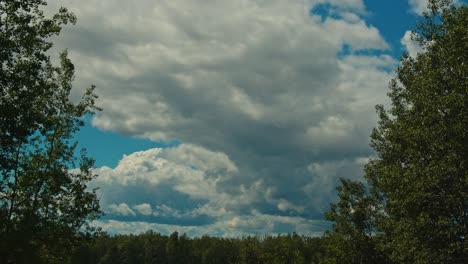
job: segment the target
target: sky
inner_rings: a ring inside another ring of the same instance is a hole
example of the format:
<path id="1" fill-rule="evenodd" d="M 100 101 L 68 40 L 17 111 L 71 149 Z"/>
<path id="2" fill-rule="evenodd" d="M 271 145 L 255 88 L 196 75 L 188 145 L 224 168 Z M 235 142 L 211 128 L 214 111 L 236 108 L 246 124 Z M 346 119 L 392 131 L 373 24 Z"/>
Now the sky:
<path id="1" fill-rule="evenodd" d="M 363 181 L 363 166 L 376 155 L 369 145 L 369 135 L 377 123 L 375 104 L 390 105 L 387 97 L 388 85 L 404 51 L 413 56 L 422 51 L 409 37 L 428 2 L 423 0 L 171 0 L 80 0 L 50 0 L 47 12 L 66 6 L 79 17 L 76 26 L 67 26 L 55 40 L 54 54 L 66 47 L 76 68 L 76 77 L 71 98 L 77 101 L 84 89 L 92 84 L 97 85 L 98 105 L 105 110 L 87 118 L 87 124 L 77 135 L 77 139 L 96 160 L 96 179 L 89 184 L 90 188 L 97 187 L 104 216 L 93 224 L 111 233 L 140 233 L 150 229 L 165 234 L 177 231 L 193 236 L 207 235 L 233 237 L 252 234 L 270 234 L 295 232 L 316 237 L 331 227 L 323 215 L 337 199 L 335 189 L 340 177 Z"/>

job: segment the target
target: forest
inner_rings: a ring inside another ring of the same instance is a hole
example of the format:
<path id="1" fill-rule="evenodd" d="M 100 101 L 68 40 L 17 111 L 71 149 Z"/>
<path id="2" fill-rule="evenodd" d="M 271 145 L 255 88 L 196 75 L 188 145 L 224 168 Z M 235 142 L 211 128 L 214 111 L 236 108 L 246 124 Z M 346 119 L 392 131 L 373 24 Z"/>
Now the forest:
<path id="1" fill-rule="evenodd" d="M 100 111 L 94 85 L 85 90 L 79 103 L 70 99 L 75 70 L 66 50 L 60 53 L 58 65 L 50 58 L 51 39 L 59 34 L 63 26 L 76 23 L 76 16 L 64 7 L 50 18 L 40 9 L 48 2 L 44 0 L 0 0 L 0 164 L 0 263 L 288 263 L 468 263 L 468 137 L 468 7 L 463 3 L 446 0 L 429 0 L 429 9 L 418 23 L 411 36 L 424 51 L 413 57 L 404 53 L 389 85 L 388 96 L 391 106 L 376 105 L 379 120 L 370 137 L 370 143 L 377 155 L 364 166 L 364 182 L 342 178 L 336 188 L 338 197 L 323 217 L 331 223 L 331 228 L 318 237 L 310 237 L 296 233 L 247 235 L 235 238 L 209 236 L 191 237 L 176 231 L 169 235 L 149 231 L 137 235 L 125 234 L 110 234 L 91 224 L 103 215 L 96 189 L 89 189 L 87 184 L 97 177 L 93 171 L 95 160 L 84 151 L 76 154 L 77 143 L 73 137 L 84 124 L 84 117 Z"/>
<path id="2" fill-rule="evenodd" d="M 272 236 L 249 236 L 241 238 L 224 238 L 207 236 L 192 238 L 179 234 L 175 232 L 168 236 L 149 231 L 139 235 L 123 235 L 111 236 L 103 234 L 78 248 L 72 258 L 72 263 L 320 263 L 327 258 L 326 253 L 326 239 L 317 237 L 306 237 L 296 234 Z"/>

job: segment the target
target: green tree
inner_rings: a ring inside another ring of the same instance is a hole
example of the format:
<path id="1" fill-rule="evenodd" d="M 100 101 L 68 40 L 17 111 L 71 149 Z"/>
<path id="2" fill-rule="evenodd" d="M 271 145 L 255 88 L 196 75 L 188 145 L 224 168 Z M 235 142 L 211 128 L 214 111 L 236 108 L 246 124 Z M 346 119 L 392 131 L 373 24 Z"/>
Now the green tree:
<path id="1" fill-rule="evenodd" d="M 366 168 L 366 176 L 370 184 L 385 203 L 386 215 L 380 226 L 387 239 L 385 245 L 392 259 L 398 263 L 461 263 L 468 260 L 468 246 L 466 238 L 468 234 L 468 177 L 467 173 L 468 141 L 467 135 L 468 127 L 468 8 L 464 5 L 458 8 L 449 1 L 431 1 L 431 12 L 424 15 L 424 20 L 420 22 L 413 36 L 426 51 L 413 58 L 405 54 L 397 71 L 397 77 L 390 84 L 389 96 L 392 102 L 391 110 L 386 110 L 381 106 L 377 107 L 380 118 L 379 126 L 371 134 L 371 143 L 380 158 L 370 162 Z"/>
<path id="2" fill-rule="evenodd" d="M 249 236 L 243 238 L 239 253 L 241 261 L 240 262 L 244 264 L 256 264 L 263 263 L 262 250 L 261 245 L 262 247 L 261 242 L 257 236 L 253 237 Z"/>
<path id="3" fill-rule="evenodd" d="M 467 171 L 468 143 L 467 135 L 468 127 L 468 9 L 466 5 L 456 6 L 450 0 L 429 0 L 430 11 L 424 14 L 424 18 L 413 33 L 413 39 L 419 42 L 424 51 L 414 58 L 406 54 L 402 57 L 401 64 L 396 71 L 397 77 L 390 82 L 390 90 L 389 95 L 392 105 L 388 110 L 380 105 L 376 107 L 380 119 L 371 136 L 371 145 L 378 154 L 378 158 L 369 162 L 365 168 L 365 175 L 370 191 L 369 195 L 375 203 L 377 214 L 374 219 L 375 232 L 373 243 L 394 263 L 466 263 L 468 259 L 468 181 Z M 359 221 L 337 217 L 328 218 L 340 224 L 341 219 L 354 230 L 359 230 Z M 336 228 L 333 233 L 337 235 L 347 234 Z M 352 216 L 351 212 L 342 212 L 342 217 Z M 336 205 L 329 214 L 333 215 L 336 211 Z"/>
<path id="4" fill-rule="evenodd" d="M 75 152 L 76 145 L 73 136 L 83 124 L 82 117 L 99 109 L 95 105 L 94 87 L 87 89 L 79 103 L 72 102 L 69 97 L 74 77 L 74 66 L 67 57 L 67 52 L 60 53 L 60 66 L 53 66 L 47 52 L 52 46 L 49 37 L 59 34 L 62 25 L 75 22 L 75 17 L 63 7 L 51 18 L 46 18 L 41 9 L 47 3 L 42 0 L 13 0 L 0 2 L 0 196 L 0 263 L 38 263 L 47 261 L 49 263 L 64 263 L 66 255 L 80 238 L 92 231 L 89 221 L 100 215 L 99 205 L 95 192 L 87 190 L 86 184 L 95 176 L 91 170 L 95 161 L 82 152 L 80 157 L 76 157 Z"/>
<path id="5" fill-rule="evenodd" d="M 333 222 L 333 232 L 325 232 L 325 238 L 328 240 L 327 255 L 328 262 L 335 263 L 385 263 L 385 258 L 377 248 L 376 223 L 380 209 L 379 203 L 369 193 L 363 183 L 341 178 L 341 184 L 337 187 L 339 200 L 336 204 L 332 204 L 330 211 L 326 213 L 326 219 Z"/>
<path id="6" fill-rule="evenodd" d="M 145 253 L 145 259 L 144 263 L 149 264 L 163 263 L 167 263 L 166 254 L 166 247 L 167 237 L 164 236 L 151 230 L 143 234 L 145 241 L 144 249 Z"/>
<path id="7" fill-rule="evenodd" d="M 168 257 L 168 263 L 173 264 L 182 264 L 182 256 L 180 251 L 179 234 L 176 230 L 169 237 L 169 238 L 166 245 L 166 254 Z"/>

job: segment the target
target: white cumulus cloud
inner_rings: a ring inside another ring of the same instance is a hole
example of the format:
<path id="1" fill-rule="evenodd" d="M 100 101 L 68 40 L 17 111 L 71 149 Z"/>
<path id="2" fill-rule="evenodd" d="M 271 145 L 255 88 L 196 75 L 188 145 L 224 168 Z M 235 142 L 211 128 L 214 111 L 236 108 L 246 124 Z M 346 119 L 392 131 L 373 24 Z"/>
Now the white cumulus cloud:
<path id="1" fill-rule="evenodd" d="M 134 216 L 136 215 L 134 211 L 125 203 L 121 203 L 117 205 L 115 204 L 113 204 L 109 205 L 108 210 L 111 213 L 115 213 L 119 215 L 126 216 L 130 216 L 128 215 Z"/>
<path id="2" fill-rule="evenodd" d="M 416 57 L 418 53 L 419 53 L 423 52 L 423 48 L 420 46 L 418 42 L 413 40 L 411 36 L 412 35 L 411 31 L 406 31 L 402 39 L 401 38 L 401 43 L 406 49 L 409 55 L 413 57 Z"/>
<path id="3" fill-rule="evenodd" d="M 421 14 L 426 11 L 428 11 L 428 9 L 427 9 L 429 1 L 427 0 L 409 0 L 409 4 L 412 12 L 413 12 L 417 14 Z"/>
<path id="4" fill-rule="evenodd" d="M 152 213 L 152 208 L 150 204 L 146 203 L 141 203 L 143 204 L 140 204 L 133 206 L 133 209 L 143 215 L 151 215 Z"/>

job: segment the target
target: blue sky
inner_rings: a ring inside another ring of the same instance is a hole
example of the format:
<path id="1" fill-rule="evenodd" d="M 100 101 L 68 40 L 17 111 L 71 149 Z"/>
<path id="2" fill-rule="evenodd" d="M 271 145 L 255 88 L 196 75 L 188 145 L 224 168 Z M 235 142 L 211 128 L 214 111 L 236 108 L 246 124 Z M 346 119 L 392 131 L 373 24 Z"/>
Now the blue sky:
<path id="1" fill-rule="evenodd" d="M 142 138 L 138 138 L 126 136 L 117 132 L 105 131 L 95 128 L 90 122 L 93 116 L 88 116 L 86 119 L 86 124 L 75 136 L 75 138 L 79 144 L 76 150 L 78 154 L 80 149 L 86 149 L 87 153 L 92 157 L 95 158 L 95 166 L 98 167 L 104 166 L 115 167 L 125 154 L 131 154 L 135 152 L 155 148 L 176 147 L 180 142 L 175 139 L 171 141 L 154 141 Z"/>
<path id="2" fill-rule="evenodd" d="M 170 233 L 176 230 L 192 235 L 238 236 L 248 234 L 295 232 L 307 235 L 319 235 L 330 226 L 322 216 L 336 198 L 335 187 L 340 177 L 362 180 L 362 166 L 375 155 L 369 145 L 369 135 L 378 120 L 373 107 L 377 104 L 388 105 L 387 87 L 403 51 L 414 55 L 421 49 L 409 39 L 409 35 L 427 2 L 423 0 L 364 1 L 360 0 L 285 0 L 202 1 L 184 0 L 162 1 L 141 0 L 137 1 L 55 0 L 50 2 L 49 10 L 65 5 L 78 16 L 77 26 L 67 27 L 56 41 L 55 52 L 66 47 L 76 68 L 76 79 L 72 98 L 79 98 L 82 88 L 93 84 L 97 85 L 98 104 L 105 110 L 88 118 L 86 126 L 77 135 L 78 140 L 96 160 L 96 172 L 99 176 L 89 185 L 100 188 L 101 205 L 107 216 L 93 223 L 112 233 L 137 233 L 151 229 L 163 233 Z"/>

